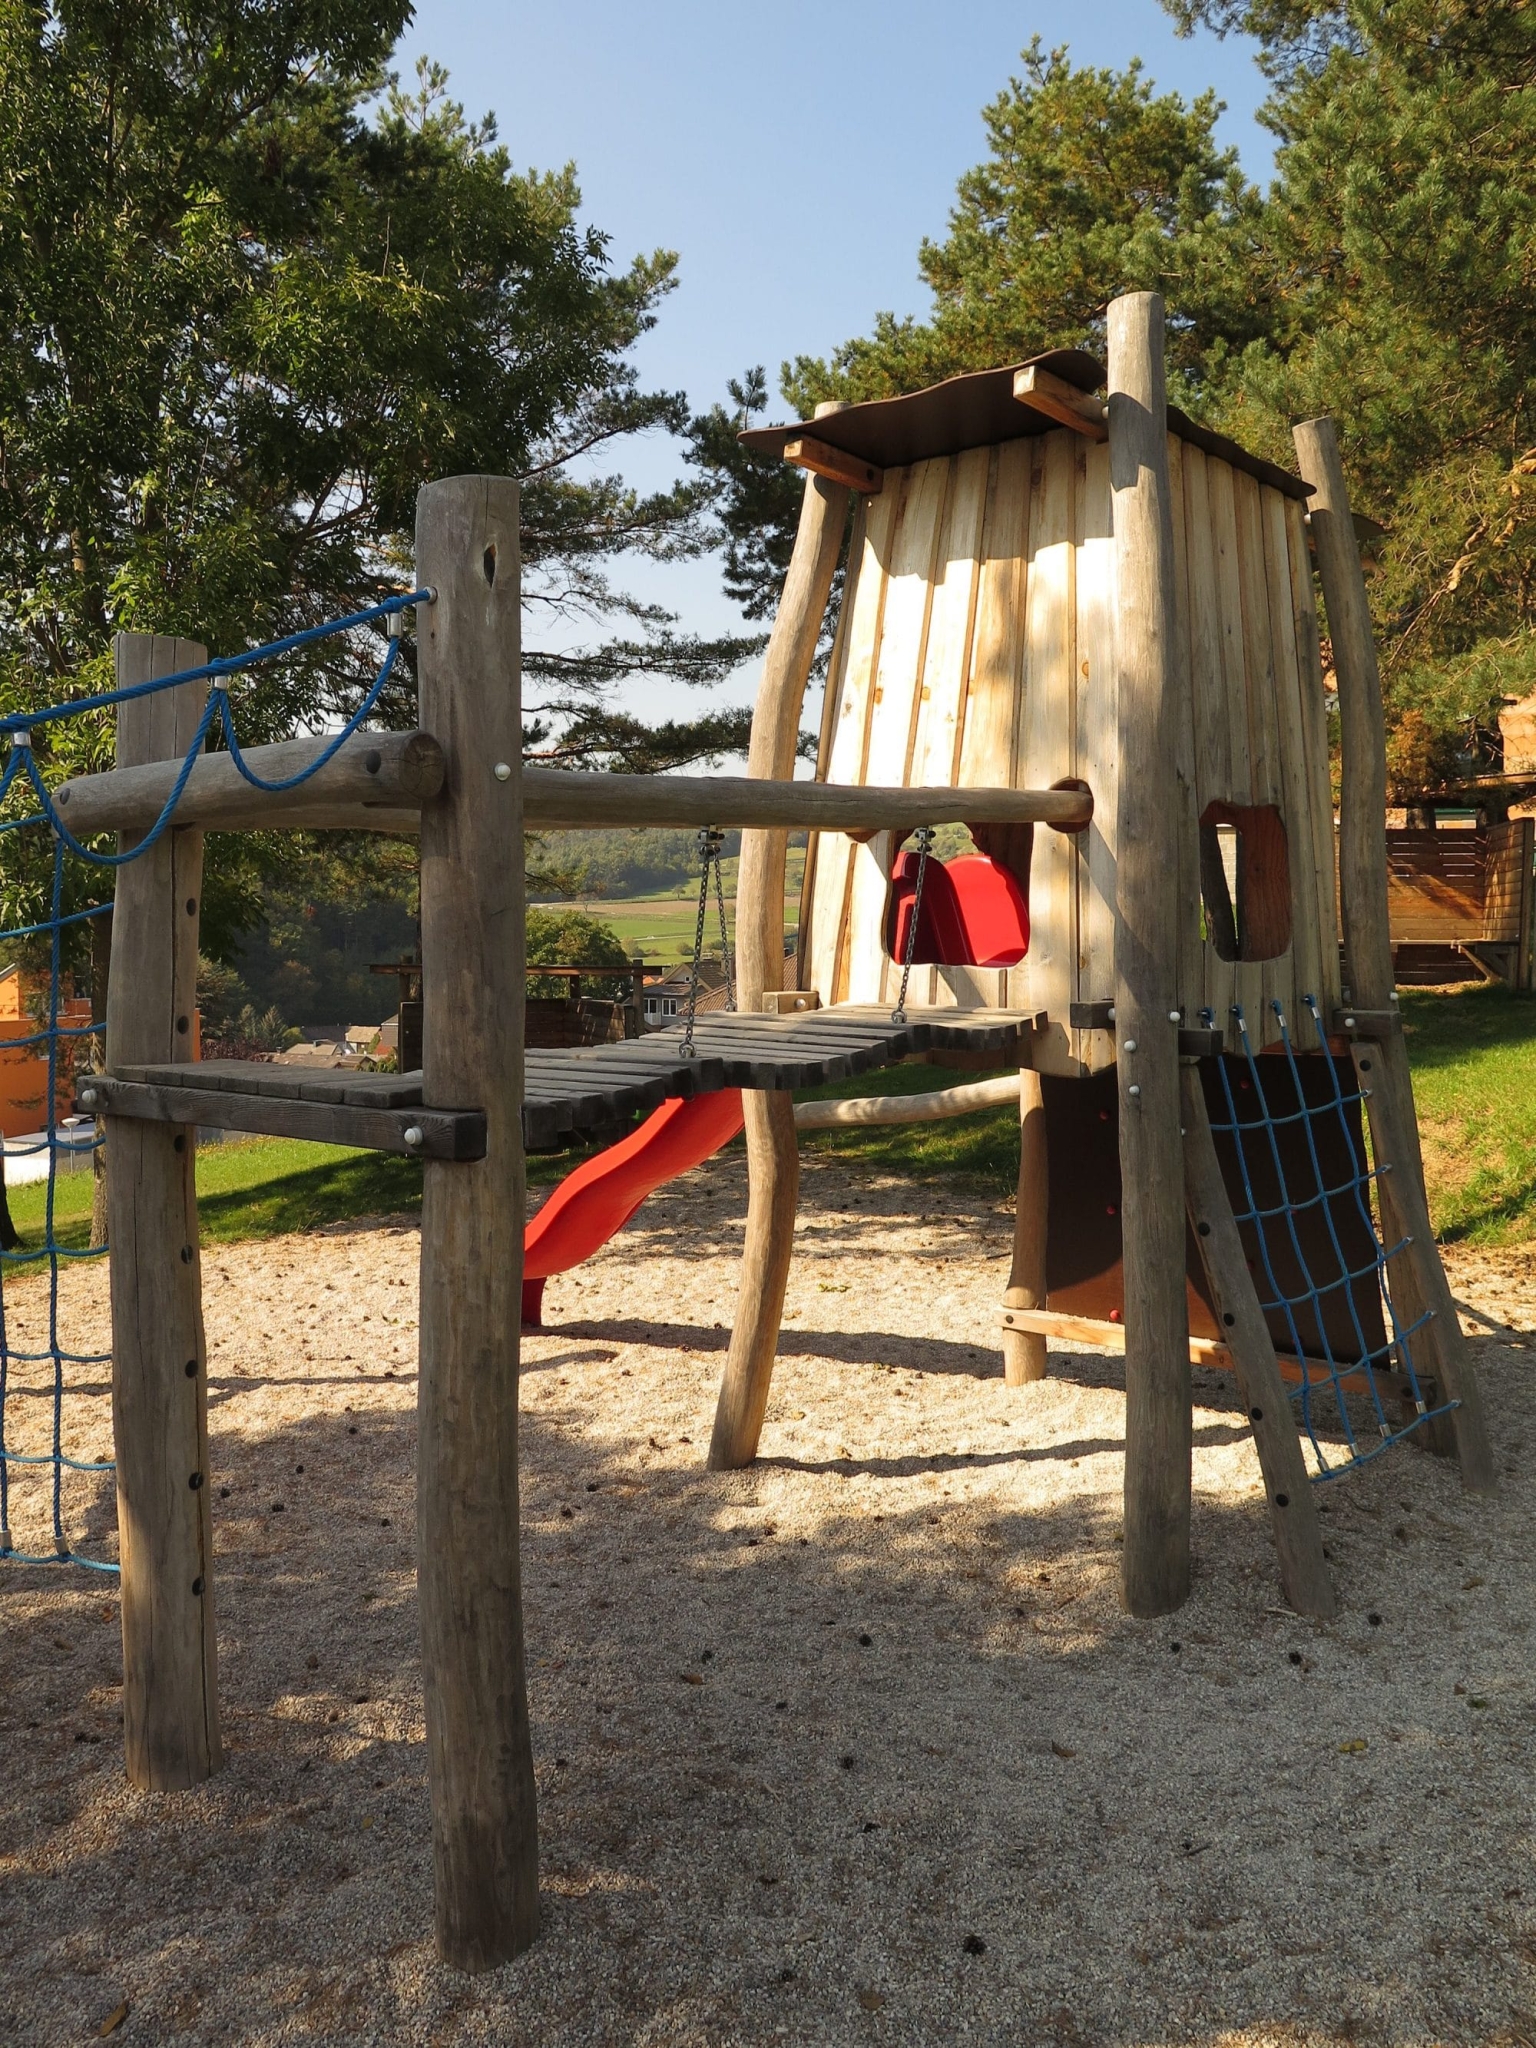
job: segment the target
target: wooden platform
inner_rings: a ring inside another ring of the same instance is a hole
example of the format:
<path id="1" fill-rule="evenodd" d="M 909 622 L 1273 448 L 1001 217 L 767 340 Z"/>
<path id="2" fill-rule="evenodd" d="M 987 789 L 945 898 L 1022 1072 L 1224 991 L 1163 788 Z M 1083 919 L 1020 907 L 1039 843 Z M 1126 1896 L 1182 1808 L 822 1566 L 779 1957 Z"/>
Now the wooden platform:
<path id="1" fill-rule="evenodd" d="M 998 1067 L 1028 1063 L 1028 1040 L 1041 1020 L 1025 1011 L 933 1009 L 910 1011 L 905 1025 L 894 1025 L 887 1007 L 848 1006 L 784 1016 L 707 1013 L 697 1021 L 694 1058 L 682 1057 L 682 1028 L 672 1026 L 643 1038 L 586 1048 L 530 1049 L 526 1055 L 523 1124 L 527 1149 L 539 1151 L 654 1109 L 671 1096 L 687 1098 L 728 1088 L 787 1090 L 815 1086 L 926 1053 L 995 1057 Z M 481 1109 L 424 1109 L 420 1076 L 287 1067 L 269 1062 L 212 1061 L 173 1065 L 129 1066 L 81 1081 L 79 1103 L 86 1111 L 321 1141 L 424 1157 L 469 1160 L 485 1155 L 485 1118 Z"/>

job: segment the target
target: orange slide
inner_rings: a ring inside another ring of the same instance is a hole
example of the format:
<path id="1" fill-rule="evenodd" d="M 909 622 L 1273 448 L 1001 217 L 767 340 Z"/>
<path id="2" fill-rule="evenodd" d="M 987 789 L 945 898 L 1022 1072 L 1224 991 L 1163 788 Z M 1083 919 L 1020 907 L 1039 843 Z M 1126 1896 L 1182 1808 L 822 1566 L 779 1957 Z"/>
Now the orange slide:
<path id="1" fill-rule="evenodd" d="M 545 1279 L 583 1263 L 617 1232 L 656 1188 L 712 1155 L 741 1131 L 744 1123 L 740 1089 L 730 1089 L 689 1099 L 669 1098 L 632 1134 L 581 1165 L 563 1180 L 529 1224 L 525 1236 L 522 1323 L 529 1327 L 539 1327 Z"/>

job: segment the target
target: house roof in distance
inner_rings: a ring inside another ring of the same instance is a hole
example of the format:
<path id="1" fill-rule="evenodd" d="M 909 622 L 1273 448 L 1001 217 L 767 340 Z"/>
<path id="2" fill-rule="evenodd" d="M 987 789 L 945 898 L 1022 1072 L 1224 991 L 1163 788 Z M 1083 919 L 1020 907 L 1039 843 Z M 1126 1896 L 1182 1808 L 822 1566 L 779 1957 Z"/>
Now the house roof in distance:
<path id="1" fill-rule="evenodd" d="M 1089 394 L 1101 390 L 1107 377 L 1103 364 L 1085 351 L 1065 348 L 992 369 L 956 376 L 917 392 L 859 404 L 819 418 L 745 430 L 737 438 L 756 451 L 781 456 L 787 441 L 806 435 L 879 468 L 903 468 L 918 461 L 1058 430 L 1058 423 L 1015 399 L 1013 383 L 1018 370 L 1034 366 Z M 1289 471 L 1249 453 L 1233 441 L 1194 422 L 1177 407 L 1168 408 L 1169 426 L 1176 435 L 1289 495 L 1304 500 L 1314 488 Z"/>

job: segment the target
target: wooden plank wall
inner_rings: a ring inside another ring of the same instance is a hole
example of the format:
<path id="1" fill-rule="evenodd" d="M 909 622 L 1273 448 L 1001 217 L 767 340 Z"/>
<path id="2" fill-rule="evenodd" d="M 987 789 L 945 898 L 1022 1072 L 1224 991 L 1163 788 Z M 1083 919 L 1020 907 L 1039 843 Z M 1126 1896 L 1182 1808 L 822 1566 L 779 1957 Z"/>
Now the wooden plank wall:
<path id="1" fill-rule="evenodd" d="M 912 1003 L 1013 1004 L 1048 1010 L 1052 1021 L 1038 1063 L 1049 1072 L 1099 1071 L 1113 1057 L 1109 1034 L 1070 1029 L 1069 1005 L 1107 1000 L 1113 985 L 1117 708 L 1114 669 L 1113 543 L 1107 446 L 1065 431 L 887 471 L 883 492 L 862 510 L 824 709 L 818 776 L 826 781 L 1047 786 L 1069 775 L 1087 779 L 1098 798 L 1094 825 L 1078 839 L 1041 829 L 1035 836 L 1029 958 L 1014 970 L 915 969 Z M 1299 503 L 1171 436 L 1179 606 L 1191 680 L 1178 731 L 1175 803 L 1179 810 L 1180 1001 L 1188 1017 L 1209 1006 L 1226 1026 L 1233 1001 L 1242 1003 L 1255 1047 L 1279 1038 L 1270 1002 L 1284 1006 L 1298 1047 L 1314 1045 L 1298 997 L 1314 992 L 1325 1011 L 1340 998 L 1333 827 L 1314 592 Z M 1197 818 L 1213 798 L 1279 805 L 1289 829 L 1293 946 L 1273 962 L 1226 964 L 1202 938 Z M 812 840 L 802 907 L 799 981 L 829 1001 L 894 1001 L 900 970 L 883 955 L 881 935 L 892 848 L 887 835 L 858 848 L 841 835 Z"/>

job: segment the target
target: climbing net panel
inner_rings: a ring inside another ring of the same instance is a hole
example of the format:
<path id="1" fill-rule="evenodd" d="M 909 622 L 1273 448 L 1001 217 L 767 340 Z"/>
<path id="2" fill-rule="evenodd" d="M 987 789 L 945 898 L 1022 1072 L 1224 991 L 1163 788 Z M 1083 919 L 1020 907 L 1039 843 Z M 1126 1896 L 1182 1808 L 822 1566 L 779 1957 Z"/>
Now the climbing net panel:
<path id="1" fill-rule="evenodd" d="M 1325 1055 L 1305 1059 L 1307 1072 L 1324 1077 L 1319 1088 L 1307 1088 L 1281 1004 L 1273 1002 L 1280 1044 L 1256 1058 L 1241 1005 L 1232 1007 L 1243 1047 L 1240 1062 L 1215 1061 L 1225 1113 L 1211 1120 L 1234 1203 L 1234 1215 L 1249 1251 L 1260 1301 L 1279 1349 L 1302 1363 L 1301 1383 L 1292 1390 L 1300 1426 L 1315 1458 L 1314 1480 L 1330 1480 L 1360 1465 L 1456 1404 L 1435 1401 L 1433 1386 L 1415 1359 L 1416 1340 L 1429 1319 L 1427 1313 L 1405 1324 L 1393 1304 L 1390 1270 L 1408 1252 L 1408 1241 L 1385 1244 L 1371 1209 L 1371 1185 L 1391 1169 L 1391 1162 L 1366 1162 L 1351 1109 L 1365 1102 L 1364 1091 L 1342 1087 L 1313 996 L 1303 998 Z"/>
<path id="2" fill-rule="evenodd" d="M 40 1227 L 0 1230 L 0 1560 L 31 1564 L 67 1563 L 115 1574 L 111 1558 L 88 1554 L 70 1533 L 100 1506 L 99 1477 L 114 1467 L 102 1448 L 84 1396 L 105 1393 L 111 1358 L 71 1340 L 59 1281 L 70 1264 L 105 1256 L 60 1186 L 60 1174 L 96 1150 L 96 1135 L 65 1125 L 77 1075 L 103 1047 L 102 991 L 93 987 L 90 1002 L 74 994 L 89 955 L 90 926 L 112 910 L 111 871 L 148 853 L 169 827 L 192 768 L 210 734 L 218 731 L 241 775 L 258 791 L 292 789 L 316 773 L 365 722 L 384 694 L 400 652 L 399 615 L 430 595 L 415 590 L 273 642 L 164 677 L 0 717 L 0 738 L 8 745 L 0 785 L 0 965 L 17 965 L 24 987 L 35 989 L 22 1034 L 0 1041 L 7 1063 L 27 1058 L 38 1071 L 37 1137 L 5 1152 L 7 1160 L 44 1159 Z M 73 835 L 52 798 L 65 755 L 83 750 L 55 744 L 73 719 L 84 751 L 105 749 L 111 730 L 102 717 L 126 701 L 204 679 L 211 684 L 206 705 L 169 797 L 152 827 L 123 852 Z M 244 670 L 289 656 L 336 635 L 357 635 L 388 621 L 387 650 L 362 701 L 325 747 L 297 773 L 278 781 L 263 780 L 247 762 L 237 734 L 230 682 Z"/>

